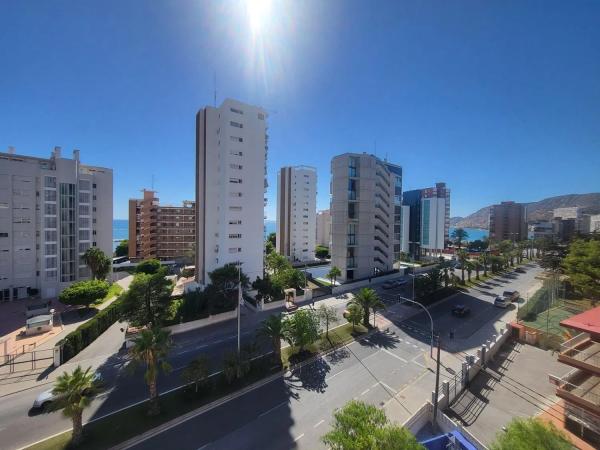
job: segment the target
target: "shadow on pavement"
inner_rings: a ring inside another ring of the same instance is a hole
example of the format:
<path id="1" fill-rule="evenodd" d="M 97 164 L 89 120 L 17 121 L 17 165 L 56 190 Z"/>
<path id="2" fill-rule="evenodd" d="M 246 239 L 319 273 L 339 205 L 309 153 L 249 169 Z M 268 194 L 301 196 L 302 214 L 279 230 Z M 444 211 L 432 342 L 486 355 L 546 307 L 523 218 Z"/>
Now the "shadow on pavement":
<path id="1" fill-rule="evenodd" d="M 286 377 L 285 377 L 291 391 L 304 390 L 322 393 L 326 391 L 327 385 L 326 379 L 327 375 L 331 370 L 331 366 L 322 358 L 317 358 L 314 362 L 293 371 Z"/>

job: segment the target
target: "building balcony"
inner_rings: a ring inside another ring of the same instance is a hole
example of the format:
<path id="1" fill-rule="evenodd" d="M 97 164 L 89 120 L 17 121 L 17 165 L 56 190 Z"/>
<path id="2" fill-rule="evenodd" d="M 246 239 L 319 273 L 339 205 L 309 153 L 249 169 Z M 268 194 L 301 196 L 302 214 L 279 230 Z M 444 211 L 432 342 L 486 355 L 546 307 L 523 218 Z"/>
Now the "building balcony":
<path id="1" fill-rule="evenodd" d="M 346 268 L 349 269 L 353 269 L 357 267 L 356 261 L 355 258 L 348 258 L 347 261 Z"/>
<path id="2" fill-rule="evenodd" d="M 588 371 L 596 375 L 600 376 L 600 342 L 593 341 L 588 333 L 582 333 L 577 336 L 562 344 L 559 355 L 558 360 L 563 363 L 580 369 Z"/>
<path id="3" fill-rule="evenodd" d="M 561 378 L 556 378 L 557 390 L 556 395 L 568 402 L 578 406 L 600 417 L 600 376 L 593 375 L 581 370 L 575 369 Z"/>

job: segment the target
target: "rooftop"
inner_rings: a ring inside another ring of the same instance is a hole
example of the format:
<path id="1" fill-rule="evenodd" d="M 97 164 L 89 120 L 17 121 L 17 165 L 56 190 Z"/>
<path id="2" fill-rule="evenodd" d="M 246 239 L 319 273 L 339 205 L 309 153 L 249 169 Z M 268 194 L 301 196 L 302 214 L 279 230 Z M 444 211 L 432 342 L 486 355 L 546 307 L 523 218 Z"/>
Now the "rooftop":
<path id="1" fill-rule="evenodd" d="M 600 334 L 600 307 L 597 307 L 573 316 L 560 322 L 561 326 L 570 328 L 589 333 Z"/>

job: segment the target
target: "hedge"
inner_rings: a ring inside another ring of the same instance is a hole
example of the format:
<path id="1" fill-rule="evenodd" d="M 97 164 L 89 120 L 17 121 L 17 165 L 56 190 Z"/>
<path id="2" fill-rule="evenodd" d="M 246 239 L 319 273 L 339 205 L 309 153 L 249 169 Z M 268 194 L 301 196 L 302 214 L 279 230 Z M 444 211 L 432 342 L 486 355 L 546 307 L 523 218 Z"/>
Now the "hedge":
<path id="1" fill-rule="evenodd" d="M 89 345 L 121 317 L 121 296 L 110 305 L 96 314 L 93 318 L 81 325 L 75 330 L 70 333 L 63 339 L 56 344 L 62 347 L 62 363 L 66 362 L 76 355 Z"/>

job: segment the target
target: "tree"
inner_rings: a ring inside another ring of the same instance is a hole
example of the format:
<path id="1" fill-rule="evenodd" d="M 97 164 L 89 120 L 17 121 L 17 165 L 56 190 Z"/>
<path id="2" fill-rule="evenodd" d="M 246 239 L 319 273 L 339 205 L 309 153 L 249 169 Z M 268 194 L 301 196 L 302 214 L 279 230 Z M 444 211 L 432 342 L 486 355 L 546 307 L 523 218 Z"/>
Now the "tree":
<path id="1" fill-rule="evenodd" d="M 468 247 L 474 251 L 481 252 L 487 249 L 488 245 L 488 241 L 478 239 L 470 242 L 469 243 Z"/>
<path id="2" fill-rule="evenodd" d="M 109 289 L 109 285 L 106 281 L 100 280 L 87 280 L 74 283 L 62 291 L 59 296 L 59 301 L 64 304 L 69 305 L 85 305 L 88 309 L 90 304 L 107 296 Z"/>
<path id="3" fill-rule="evenodd" d="M 444 285 L 447 289 L 448 286 L 449 280 L 449 270 L 452 266 L 452 263 L 449 261 L 444 259 L 438 266 L 443 272 L 444 281 Z"/>
<path id="4" fill-rule="evenodd" d="M 339 410 L 334 413 L 334 419 L 331 430 L 322 437 L 322 442 L 328 447 L 334 450 L 382 450 L 386 449 L 419 450 L 424 448 L 409 431 L 404 428 L 390 423 L 382 410 L 374 406 L 356 400 L 352 400 Z"/>
<path id="5" fill-rule="evenodd" d="M 290 267 L 290 268 L 281 271 L 272 277 L 280 285 L 284 288 L 304 289 L 306 282 L 305 274 L 301 271 Z"/>
<path id="6" fill-rule="evenodd" d="M 170 371 L 171 367 L 166 360 L 171 345 L 170 338 L 170 331 L 154 327 L 154 328 L 142 330 L 134 340 L 134 344 L 130 351 L 132 362 L 134 368 L 140 364 L 144 364 L 146 368 L 144 377 L 149 389 L 150 396 L 149 401 L 150 407 L 148 413 L 150 415 L 157 415 L 160 411 L 160 406 L 158 400 L 157 380 L 159 371 L 166 373 Z"/>
<path id="7" fill-rule="evenodd" d="M 452 231 L 451 237 L 458 247 L 460 250 L 462 247 L 462 242 L 467 240 L 469 236 L 467 231 L 462 228 L 457 228 Z"/>
<path id="8" fill-rule="evenodd" d="M 571 284 L 579 293 L 590 298 L 595 301 L 600 300 L 600 240 L 593 240 L 585 241 L 578 239 L 571 243 L 568 253 L 564 259 L 562 266 Z"/>
<path id="9" fill-rule="evenodd" d="M 275 248 L 272 243 L 268 240 L 266 241 L 265 242 L 265 254 L 268 255 L 269 255 L 275 251 Z"/>
<path id="10" fill-rule="evenodd" d="M 479 258 L 472 262 L 474 270 L 475 270 L 476 274 L 476 279 L 479 280 L 480 278 L 479 274 L 482 267 L 481 261 Z"/>
<path id="11" fill-rule="evenodd" d="M 266 258 L 266 268 L 271 274 L 275 276 L 284 271 L 292 268 L 291 264 L 286 257 L 278 253 L 274 252 L 269 254 Z"/>
<path id="12" fill-rule="evenodd" d="M 235 352 L 231 352 L 225 355 L 223 362 L 223 373 L 228 383 L 230 384 L 246 375 L 250 370 L 250 361 L 246 354 L 242 351 L 239 355 Z"/>
<path id="13" fill-rule="evenodd" d="M 313 311 L 306 309 L 300 309 L 283 322 L 283 332 L 284 338 L 292 347 L 297 347 L 301 353 L 306 347 L 316 341 L 319 336 L 319 320 L 317 316 Z"/>
<path id="14" fill-rule="evenodd" d="M 123 240 L 121 241 L 120 241 L 116 248 L 114 253 L 116 257 L 120 257 L 129 255 L 128 254 L 128 240 Z"/>
<path id="15" fill-rule="evenodd" d="M 515 418 L 510 422 L 505 431 L 499 432 L 495 440 L 490 446 L 490 450 L 571 450 L 573 445 L 566 436 L 553 424 L 549 422 L 545 422 L 538 418 Z"/>
<path id="16" fill-rule="evenodd" d="M 240 287 L 244 290 L 250 286 L 249 278 L 244 272 L 239 269 L 237 264 L 233 263 L 229 263 L 221 267 L 216 269 L 208 274 L 212 284 L 216 292 L 221 295 L 230 302 L 234 302 L 237 300 L 238 292 L 238 284 L 242 283 Z"/>
<path id="17" fill-rule="evenodd" d="M 333 266 L 327 274 L 326 276 L 330 279 L 332 285 L 335 285 L 335 283 L 337 279 L 338 276 L 341 276 L 341 272 L 339 268 L 335 266 Z"/>
<path id="18" fill-rule="evenodd" d="M 512 266 L 512 257 L 511 257 L 514 247 L 514 245 L 512 241 L 508 240 L 504 240 L 499 243 L 498 244 L 498 250 L 505 260 L 508 266 L 509 261 L 510 262 Z"/>
<path id="19" fill-rule="evenodd" d="M 481 264 L 483 267 L 484 272 L 484 276 L 487 276 L 487 272 L 489 261 L 489 257 L 490 259 L 489 253 L 486 252 L 481 255 L 480 254 L 479 260 Z"/>
<path id="20" fill-rule="evenodd" d="M 284 325 L 281 314 L 273 314 L 263 321 L 259 331 L 259 333 L 269 338 L 272 344 L 274 353 L 279 362 L 281 358 L 281 339 L 285 339 L 285 334 Z"/>
<path id="21" fill-rule="evenodd" d="M 317 246 L 315 252 L 315 256 L 320 259 L 324 259 L 328 257 L 329 257 L 329 248 L 324 246 L 318 245 Z"/>
<path id="22" fill-rule="evenodd" d="M 160 325 L 165 318 L 171 299 L 171 283 L 165 277 L 165 268 L 152 275 L 143 273 L 136 274 L 127 291 L 123 296 L 122 305 L 122 311 L 123 317 L 135 326 L 156 325 Z"/>
<path id="23" fill-rule="evenodd" d="M 271 232 L 267 237 L 267 242 L 270 242 L 275 249 L 276 246 L 276 234 L 275 232 Z"/>
<path id="24" fill-rule="evenodd" d="M 89 366 L 85 371 L 78 365 L 71 373 L 65 372 L 56 379 L 52 392 L 56 398 L 56 402 L 54 408 L 62 409 L 64 415 L 72 419 L 73 430 L 71 439 L 71 443 L 74 447 L 81 442 L 83 429 L 82 420 L 82 416 L 83 410 L 91 403 L 90 396 L 97 387 L 94 381 L 94 374 Z"/>
<path id="25" fill-rule="evenodd" d="M 109 257 L 105 255 L 103 251 L 97 247 L 89 247 L 83 255 L 83 259 L 85 263 L 90 269 L 93 279 L 105 279 L 108 274 L 109 273 L 112 261 Z"/>
<path id="26" fill-rule="evenodd" d="M 433 269 L 428 272 L 424 278 L 427 285 L 427 290 L 430 292 L 434 292 L 441 288 L 442 280 L 442 271 L 438 269 Z"/>
<path id="27" fill-rule="evenodd" d="M 469 283 L 471 280 L 471 274 L 474 269 L 474 264 L 470 261 L 467 260 L 465 263 L 465 268 L 467 272 Z"/>
<path id="28" fill-rule="evenodd" d="M 318 309 L 317 313 L 321 323 L 325 325 L 326 332 L 326 336 L 328 339 L 328 333 L 330 325 L 339 321 L 335 307 L 324 305 L 326 304 L 321 304 Z"/>
<path id="29" fill-rule="evenodd" d="M 384 304 L 379 298 L 377 294 L 373 289 L 369 288 L 362 288 L 358 293 L 354 295 L 353 299 L 347 305 L 358 304 L 363 310 L 363 325 L 368 328 L 370 325 L 370 314 L 371 310 L 375 313 L 377 309 L 381 309 L 386 308 Z"/>
<path id="30" fill-rule="evenodd" d="M 362 308 L 359 304 L 350 304 L 347 309 L 346 318 L 348 322 L 352 324 L 354 330 L 357 324 L 362 320 L 364 313 Z"/>
<path id="31" fill-rule="evenodd" d="M 463 250 L 458 250 L 456 255 L 457 259 L 461 266 L 461 274 L 462 284 L 464 285 L 465 281 L 464 274 L 466 267 L 465 267 L 467 260 L 468 262 L 468 257 L 467 253 Z"/>
<path id="32" fill-rule="evenodd" d="M 208 359 L 204 356 L 199 356 L 190 362 L 182 372 L 182 377 L 186 383 L 194 384 L 195 391 L 197 394 L 199 386 L 206 382 L 209 374 L 208 371 Z"/>
<path id="33" fill-rule="evenodd" d="M 149 275 L 157 273 L 161 268 L 161 264 L 159 260 L 155 259 L 147 259 L 140 262 L 136 267 L 136 273 L 148 274 Z"/>
<path id="34" fill-rule="evenodd" d="M 263 299 L 267 302 L 283 298 L 284 294 L 283 287 L 278 279 L 272 279 L 270 275 L 266 273 L 263 279 L 257 277 L 255 281 L 251 284 L 253 289 L 257 290 L 257 300 Z"/>

